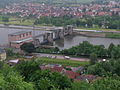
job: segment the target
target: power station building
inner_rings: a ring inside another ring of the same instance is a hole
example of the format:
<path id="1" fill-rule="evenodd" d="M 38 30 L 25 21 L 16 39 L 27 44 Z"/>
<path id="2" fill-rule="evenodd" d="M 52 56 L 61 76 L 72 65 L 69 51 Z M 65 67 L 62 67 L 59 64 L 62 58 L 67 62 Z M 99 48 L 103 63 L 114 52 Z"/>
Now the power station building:
<path id="1" fill-rule="evenodd" d="M 18 32 L 11 34 L 8 35 L 8 39 L 10 47 L 15 48 L 20 48 L 21 45 L 26 42 L 33 42 L 32 33 L 32 31 L 21 31 L 19 32 Z"/>

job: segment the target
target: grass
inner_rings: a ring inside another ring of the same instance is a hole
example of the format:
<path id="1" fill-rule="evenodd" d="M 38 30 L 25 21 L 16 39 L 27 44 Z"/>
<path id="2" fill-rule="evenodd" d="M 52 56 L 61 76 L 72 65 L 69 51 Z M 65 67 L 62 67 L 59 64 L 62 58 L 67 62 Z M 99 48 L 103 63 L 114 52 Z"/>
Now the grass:
<path id="1" fill-rule="evenodd" d="M 120 33 L 106 33 L 106 37 L 109 38 L 120 38 Z"/>
<path id="2" fill-rule="evenodd" d="M 33 26 L 33 23 L 34 23 L 35 19 L 26 19 L 26 20 L 22 21 L 23 20 L 23 18 L 11 18 L 11 17 L 9 18 L 9 22 L 3 22 L 2 19 L 0 18 L 0 24 L 21 25 L 22 26 L 22 25 L 25 25 L 25 26 Z M 46 24 L 39 24 L 34 26 L 50 26 L 50 25 L 46 25 Z M 52 26 L 52 25 L 51 26 Z"/>
<path id="3" fill-rule="evenodd" d="M 110 31 L 117 31 L 118 30 L 119 32 L 120 29 L 108 29 L 96 28 L 90 28 L 78 27 L 78 29 L 82 29 L 89 30 L 97 30 Z"/>
<path id="4" fill-rule="evenodd" d="M 43 57 L 42 58 L 38 58 L 36 59 L 40 61 L 40 63 L 51 64 L 60 64 L 66 66 L 74 66 L 75 67 L 88 65 L 90 63 L 87 61 L 79 61 L 67 60 L 63 59 L 65 60 L 61 59 L 54 59 Z"/>

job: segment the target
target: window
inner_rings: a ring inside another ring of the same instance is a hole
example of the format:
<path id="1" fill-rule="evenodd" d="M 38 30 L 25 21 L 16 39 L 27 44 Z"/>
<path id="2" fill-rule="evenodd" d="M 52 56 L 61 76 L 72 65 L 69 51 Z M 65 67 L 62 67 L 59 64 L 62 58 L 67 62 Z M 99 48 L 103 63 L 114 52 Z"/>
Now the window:
<path id="1" fill-rule="evenodd" d="M 25 37 L 24 33 L 23 36 L 24 37 Z"/>

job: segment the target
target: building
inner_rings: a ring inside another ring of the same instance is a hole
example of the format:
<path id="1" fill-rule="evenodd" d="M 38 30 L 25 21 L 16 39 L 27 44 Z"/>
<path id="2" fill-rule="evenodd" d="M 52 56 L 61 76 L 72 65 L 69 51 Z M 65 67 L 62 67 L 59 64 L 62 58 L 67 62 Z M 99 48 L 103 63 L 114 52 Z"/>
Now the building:
<path id="1" fill-rule="evenodd" d="M 11 34 L 8 35 L 8 39 L 10 47 L 15 48 L 20 48 L 21 45 L 26 42 L 33 42 L 32 33 L 32 31 L 21 31 L 19 32 L 18 32 Z"/>
<path id="2" fill-rule="evenodd" d="M 0 50 L 0 61 L 2 61 L 6 59 L 6 54 L 5 50 L 1 49 Z"/>
<path id="3" fill-rule="evenodd" d="M 19 63 L 20 60 L 18 59 L 14 60 L 10 60 L 6 63 L 9 64 L 11 66 L 13 66 Z"/>
<path id="4" fill-rule="evenodd" d="M 79 77 L 79 74 L 75 72 L 69 70 L 65 70 L 64 73 L 64 75 L 68 77 L 69 78 L 74 80 L 78 75 Z"/>
<path id="5" fill-rule="evenodd" d="M 77 79 L 75 78 L 79 76 L 79 74 L 78 73 L 68 70 L 65 69 L 62 65 L 54 64 L 50 64 L 46 65 L 41 65 L 39 66 L 41 70 L 50 70 L 52 72 L 58 72 L 68 77 L 70 79 L 74 79 L 72 80 Z"/>

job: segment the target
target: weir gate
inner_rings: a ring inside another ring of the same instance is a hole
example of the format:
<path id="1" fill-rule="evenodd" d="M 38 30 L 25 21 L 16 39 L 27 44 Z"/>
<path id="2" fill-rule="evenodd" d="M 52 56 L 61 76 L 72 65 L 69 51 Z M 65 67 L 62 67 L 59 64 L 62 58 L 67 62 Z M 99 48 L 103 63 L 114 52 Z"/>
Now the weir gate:
<path id="1" fill-rule="evenodd" d="M 52 42 L 58 39 L 61 39 L 68 35 L 72 35 L 73 33 L 73 26 L 72 25 L 68 25 L 65 27 L 59 28 L 51 30 L 49 30 L 49 31 L 42 34 L 35 35 L 35 37 L 33 34 L 33 40 L 36 47 L 40 47 L 39 46 L 44 44 L 47 43 L 54 43 Z"/>

